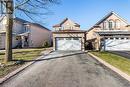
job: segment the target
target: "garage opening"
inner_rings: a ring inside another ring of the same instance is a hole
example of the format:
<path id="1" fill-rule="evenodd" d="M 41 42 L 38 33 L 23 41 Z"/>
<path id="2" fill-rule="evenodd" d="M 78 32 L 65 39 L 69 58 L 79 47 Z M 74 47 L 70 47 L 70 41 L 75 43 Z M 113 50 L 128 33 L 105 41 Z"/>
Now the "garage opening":
<path id="1" fill-rule="evenodd" d="M 122 38 L 116 37 L 114 38 L 109 38 L 105 39 L 105 42 L 104 47 L 105 45 L 105 50 L 119 51 L 130 51 L 130 39 L 126 37 L 120 37 Z"/>
<path id="2" fill-rule="evenodd" d="M 66 51 L 69 50 L 73 51 L 77 50 L 81 50 L 81 38 L 79 37 L 62 37 L 64 38 L 59 37 L 61 38 L 56 38 L 56 43 L 55 41 L 56 46 L 56 50 L 62 50 Z"/>

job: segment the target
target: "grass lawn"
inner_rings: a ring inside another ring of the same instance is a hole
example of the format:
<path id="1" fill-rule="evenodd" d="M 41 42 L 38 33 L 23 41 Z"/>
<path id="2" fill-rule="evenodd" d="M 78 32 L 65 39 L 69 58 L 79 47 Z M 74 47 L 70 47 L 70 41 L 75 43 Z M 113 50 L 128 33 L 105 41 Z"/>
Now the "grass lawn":
<path id="1" fill-rule="evenodd" d="M 39 48 L 35 49 L 14 49 L 13 52 L 13 59 L 16 60 L 32 60 L 36 58 L 41 55 L 41 51 L 45 50 L 43 49 L 45 48 Z M 17 64 L 16 66 L 15 61 L 12 61 L 10 62 L 4 65 L 6 66 L 2 67 L 0 65 L 0 78 L 6 75 L 10 72 L 13 71 L 18 68 L 22 66 L 24 64 L 18 65 Z M 0 53 L 0 63 L 3 63 L 3 60 L 5 56 L 5 52 L 3 51 L 1 52 Z"/>
<path id="2" fill-rule="evenodd" d="M 130 74 L 130 59 L 125 58 L 115 54 L 113 54 L 109 52 L 90 52 L 93 54 L 96 56 L 97 56 L 110 64 L 116 67 L 122 71 L 128 74 L 129 76 Z"/>

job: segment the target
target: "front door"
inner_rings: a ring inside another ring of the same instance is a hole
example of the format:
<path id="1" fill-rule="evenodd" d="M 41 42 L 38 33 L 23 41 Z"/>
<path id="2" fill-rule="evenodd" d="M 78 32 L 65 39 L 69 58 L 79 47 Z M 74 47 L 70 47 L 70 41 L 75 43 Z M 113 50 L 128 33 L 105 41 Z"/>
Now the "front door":
<path id="1" fill-rule="evenodd" d="M 22 47 L 24 48 L 29 47 L 29 40 L 28 36 L 22 36 Z"/>

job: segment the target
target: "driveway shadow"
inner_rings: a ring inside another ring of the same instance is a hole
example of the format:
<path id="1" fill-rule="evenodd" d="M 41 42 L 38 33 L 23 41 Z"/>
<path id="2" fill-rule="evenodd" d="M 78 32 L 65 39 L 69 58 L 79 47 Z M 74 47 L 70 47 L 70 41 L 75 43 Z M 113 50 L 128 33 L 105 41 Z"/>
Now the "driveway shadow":
<path id="1" fill-rule="evenodd" d="M 47 60 L 57 59 L 70 56 L 82 54 L 86 53 L 88 52 L 80 52 L 78 53 L 73 53 L 61 55 L 57 56 L 53 56 L 55 54 L 52 54 L 41 56 L 41 58 L 33 60 L 11 60 L 14 61 L 18 61 L 27 62 L 31 62 L 36 61 L 34 62 Z M 53 57 L 46 57 L 50 55 Z"/>

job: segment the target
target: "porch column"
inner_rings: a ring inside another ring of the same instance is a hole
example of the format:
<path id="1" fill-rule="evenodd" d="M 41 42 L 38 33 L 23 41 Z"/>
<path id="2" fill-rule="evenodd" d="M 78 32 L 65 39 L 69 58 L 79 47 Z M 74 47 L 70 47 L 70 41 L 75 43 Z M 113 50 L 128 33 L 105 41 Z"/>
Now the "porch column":
<path id="1" fill-rule="evenodd" d="M 101 43 L 101 38 L 99 36 L 96 40 L 96 50 L 99 51 L 101 47 L 100 45 Z"/>
<path id="2" fill-rule="evenodd" d="M 82 43 L 81 47 L 82 45 L 81 50 L 84 51 L 85 51 L 85 37 L 82 37 L 82 41 L 81 45 Z"/>
<path id="3" fill-rule="evenodd" d="M 22 44 L 22 48 L 24 48 L 24 36 L 21 36 Z"/>
<path id="4" fill-rule="evenodd" d="M 54 33 L 53 35 L 53 49 L 55 52 L 56 48 L 56 42 L 55 44 L 56 40 Z"/>

